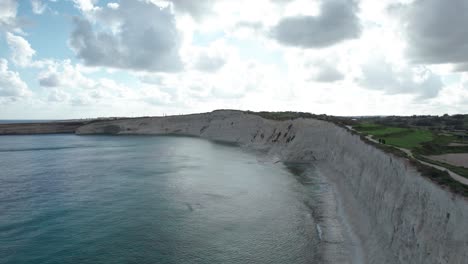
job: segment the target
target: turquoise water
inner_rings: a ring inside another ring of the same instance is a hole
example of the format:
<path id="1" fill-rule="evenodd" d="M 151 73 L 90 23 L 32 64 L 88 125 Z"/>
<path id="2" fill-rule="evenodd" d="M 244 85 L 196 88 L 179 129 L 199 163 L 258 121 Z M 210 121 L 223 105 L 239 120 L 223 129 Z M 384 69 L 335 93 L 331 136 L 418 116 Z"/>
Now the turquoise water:
<path id="1" fill-rule="evenodd" d="M 299 168 L 263 162 L 256 155 L 236 147 L 193 138 L 175 137 L 119 136 L 36 135 L 32 136 L 0 136 L 0 263 L 232 263 L 313 263 L 317 258 L 317 237 L 315 224 L 310 211 L 312 183 L 299 173 L 291 173 Z"/>

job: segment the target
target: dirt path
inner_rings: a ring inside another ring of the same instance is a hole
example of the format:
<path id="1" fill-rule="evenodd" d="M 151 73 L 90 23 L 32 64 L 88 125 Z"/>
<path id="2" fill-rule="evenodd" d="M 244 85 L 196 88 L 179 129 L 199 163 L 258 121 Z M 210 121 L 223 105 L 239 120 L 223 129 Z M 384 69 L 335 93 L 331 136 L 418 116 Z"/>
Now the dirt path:
<path id="1" fill-rule="evenodd" d="M 408 157 L 409 157 L 425 165 L 438 169 L 442 171 L 446 171 L 450 176 L 453 179 L 465 185 L 468 185 L 468 178 L 466 178 L 444 167 L 430 163 L 417 159 L 413 154 L 411 150 L 403 148 L 395 147 L 396 148 L 402 151 L 408 155 Z M 380 143 L 376 140 L 370 135 L 369 135 L 365 138 L 375 143 L 379 144 Z M 361 133 L 350 126 L 345 126 L 349 129 L 354 131 L 358 133 Z"/>
<path id="2" fill-rule="evenodd" d="M 406 149 L 402 148 L 397 148 L 404 152 L 410 157 L 413 158 L 419 162 L 423 164 L 440 170 L 445 171 L 449 174 L 451 178 L 465 185 L 468 185 L 468 179 L 444 167 L 427 162 L 415 158 L 411 151 L 411 150 Z"/>
<path id="3" fill-rule="evenodd" d="M 426 158 L 437 161 L 446 163 L 451 165 L 456 166 L 467 168 L 468 168 L 468 153 L 444 153 L 446 154 L 434 155 L 426 156 Z"/>

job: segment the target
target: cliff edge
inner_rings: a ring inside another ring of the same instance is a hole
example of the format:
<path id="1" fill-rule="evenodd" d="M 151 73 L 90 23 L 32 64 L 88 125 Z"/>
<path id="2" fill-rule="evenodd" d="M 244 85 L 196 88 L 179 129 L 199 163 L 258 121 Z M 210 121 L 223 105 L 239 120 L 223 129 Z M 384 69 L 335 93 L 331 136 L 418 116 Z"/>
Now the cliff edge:
<path id="1" fill-rule="evenodd" d="M 239 111 L 216 111 L 209 113 L 179 116 L 124 119 L 91 123 L 80 127 L 76 130 L 76 134 L 168 134 L 194 136 L 214 140 L 236 143 L 242 146 L 262 151 L 274 160 L 289 162 L 311 162 L 334 186 L 347 220 L 362 246 L 364 254 L 362 261 L 368 263 L 465 263 L 468 258 L 468 202 L 466 198 L 440 186 L 425 177 L 406 159 L 388 154 L 366 143 L 358 136 L 341 127 L 328 122 L 314 119 L 299 119 L 283 121 L 268 120 L 255 115 Z"/>

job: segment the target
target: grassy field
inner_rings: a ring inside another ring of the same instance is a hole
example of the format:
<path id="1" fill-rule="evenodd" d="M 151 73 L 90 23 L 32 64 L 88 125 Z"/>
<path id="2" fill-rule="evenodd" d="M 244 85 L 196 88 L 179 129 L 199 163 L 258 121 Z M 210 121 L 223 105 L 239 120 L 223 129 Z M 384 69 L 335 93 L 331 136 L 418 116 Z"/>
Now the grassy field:
<path id="1" fill-rule="evenodd" d="M 427 130 L 385 126 L 369 123 L 362 123 L 354 127 L 354 128 L 359 131 L 366 134 L 371 135 L 376 139 L 384 139 L 386 142 L 386 144 L 409 149 L 420 147 L 422 143 L 432 141 L 434 137 L 433 133 Z"/>
<path id="2" fill-rule="evenodd" d="M 437 165 L 444 167 L 464 177 L 468 177 L 468 169 L 428 159 L 423 155 L 432 155 L 448 153 L 468 153 L 468 146 L 449 146 L 450 143 L 459 141 L 454 135 L 446 134 L 446 135 L 425 129 L 381 125 L 369 122 L 362 122 L 357 125 L 354 125 L 353 128 L 361 133 L 361 138 L 365 135 L 371 135 L 375 139 L 384 139 L 386 144 L 370 143 L 387 152 L 391 152 L 398 156 L 407 156 L 392 146 L 410 149 L 416 158 Z M 441 185 L 449 188 L 454 192 L 462 195 L 468 198 L 468 187 L 457 181 L 451 178 L 447 172 L 422 164 L 411 158 L 409 159 L 422 174 Z"/>
<path id="3" fill-rule="evenodd" d="M 379 136 L 396 133 L 400 133 L 409 130 L 405 128 L 383 126 L 371 123 L 362 123 L 354 127 L 356 130 L 370 134 L 374 136 Z"/>

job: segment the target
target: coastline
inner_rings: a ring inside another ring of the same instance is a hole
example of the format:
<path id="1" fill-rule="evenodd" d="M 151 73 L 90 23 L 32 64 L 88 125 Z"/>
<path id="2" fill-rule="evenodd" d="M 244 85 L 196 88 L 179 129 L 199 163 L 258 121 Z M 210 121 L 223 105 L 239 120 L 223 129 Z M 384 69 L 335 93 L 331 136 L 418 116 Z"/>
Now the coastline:
<path id="1" fill-rule="evenodd" d="M 337 202 L 336 212 L 341 225 L 344 231 L 345 238 L 346 244 L 345 246 L 348 251 L 352 261 L 351 263 L 368 263 L 366 256 L 361 238 L 365 236 L 361 235 L 360 237 L 356 232 L 357 231 L 353 226 L 351 222 L 350 216 L 355 210 L 356 205 L 350 206 L 352 198 L 350 193 L 345 193 L 344 189 L 338 187 L 336 179 L 334 181 L 332 176 L 330 172 L 328 172 L 327 176 L 332 186 L 333 194 Z M 317 166 L 320 173 L 326 173 L 323 167 Z"/>
<path id="2" fill-rule="evenodd" d="M 281 121 L 268 120 L 258 116 L 238 111 L 225 111 L 183 116 L 152 117 L 102 121 L 88 124 L 78 127 L 75 132 L 80 135 L 93 134 L 138 135 L 150 134 L 155 135 L 177 135 L 194 136 L 211 140 L 234 143 L 246 148 L 263 151 L 269 160 L 287 162 L 304 162 L 316 165 L 326 180 L 332 185 L 334 199 L 330 198 L 327 207 L 336 216 L 328 218 L 331 228 L 320 224 L 321 236 L 326 240 L 328 236 L 335 237 L 329 241 L 345 240 L 347 245 L 346 257 L 337 259 L 334 263 L 461 263 L 468 258 L 468 202 L 466 198 L 442 187 L 421 174 L 407 159 L 387 153 L 363 141 L 360 137 L 337 125 L 316 119 L 300 119 Z M 333 242 L 328 249 L 333 250 Z"/>
<path id="3" fill-rule="evenodd" d="M 75 133 L 76 129 L 88 123 L 84 121 L 57 121 L 47 122 L 27 122 L 5 123 L 0 123 L 0 135 L 20 135 L 43 134 L 70 134 Z"/>

